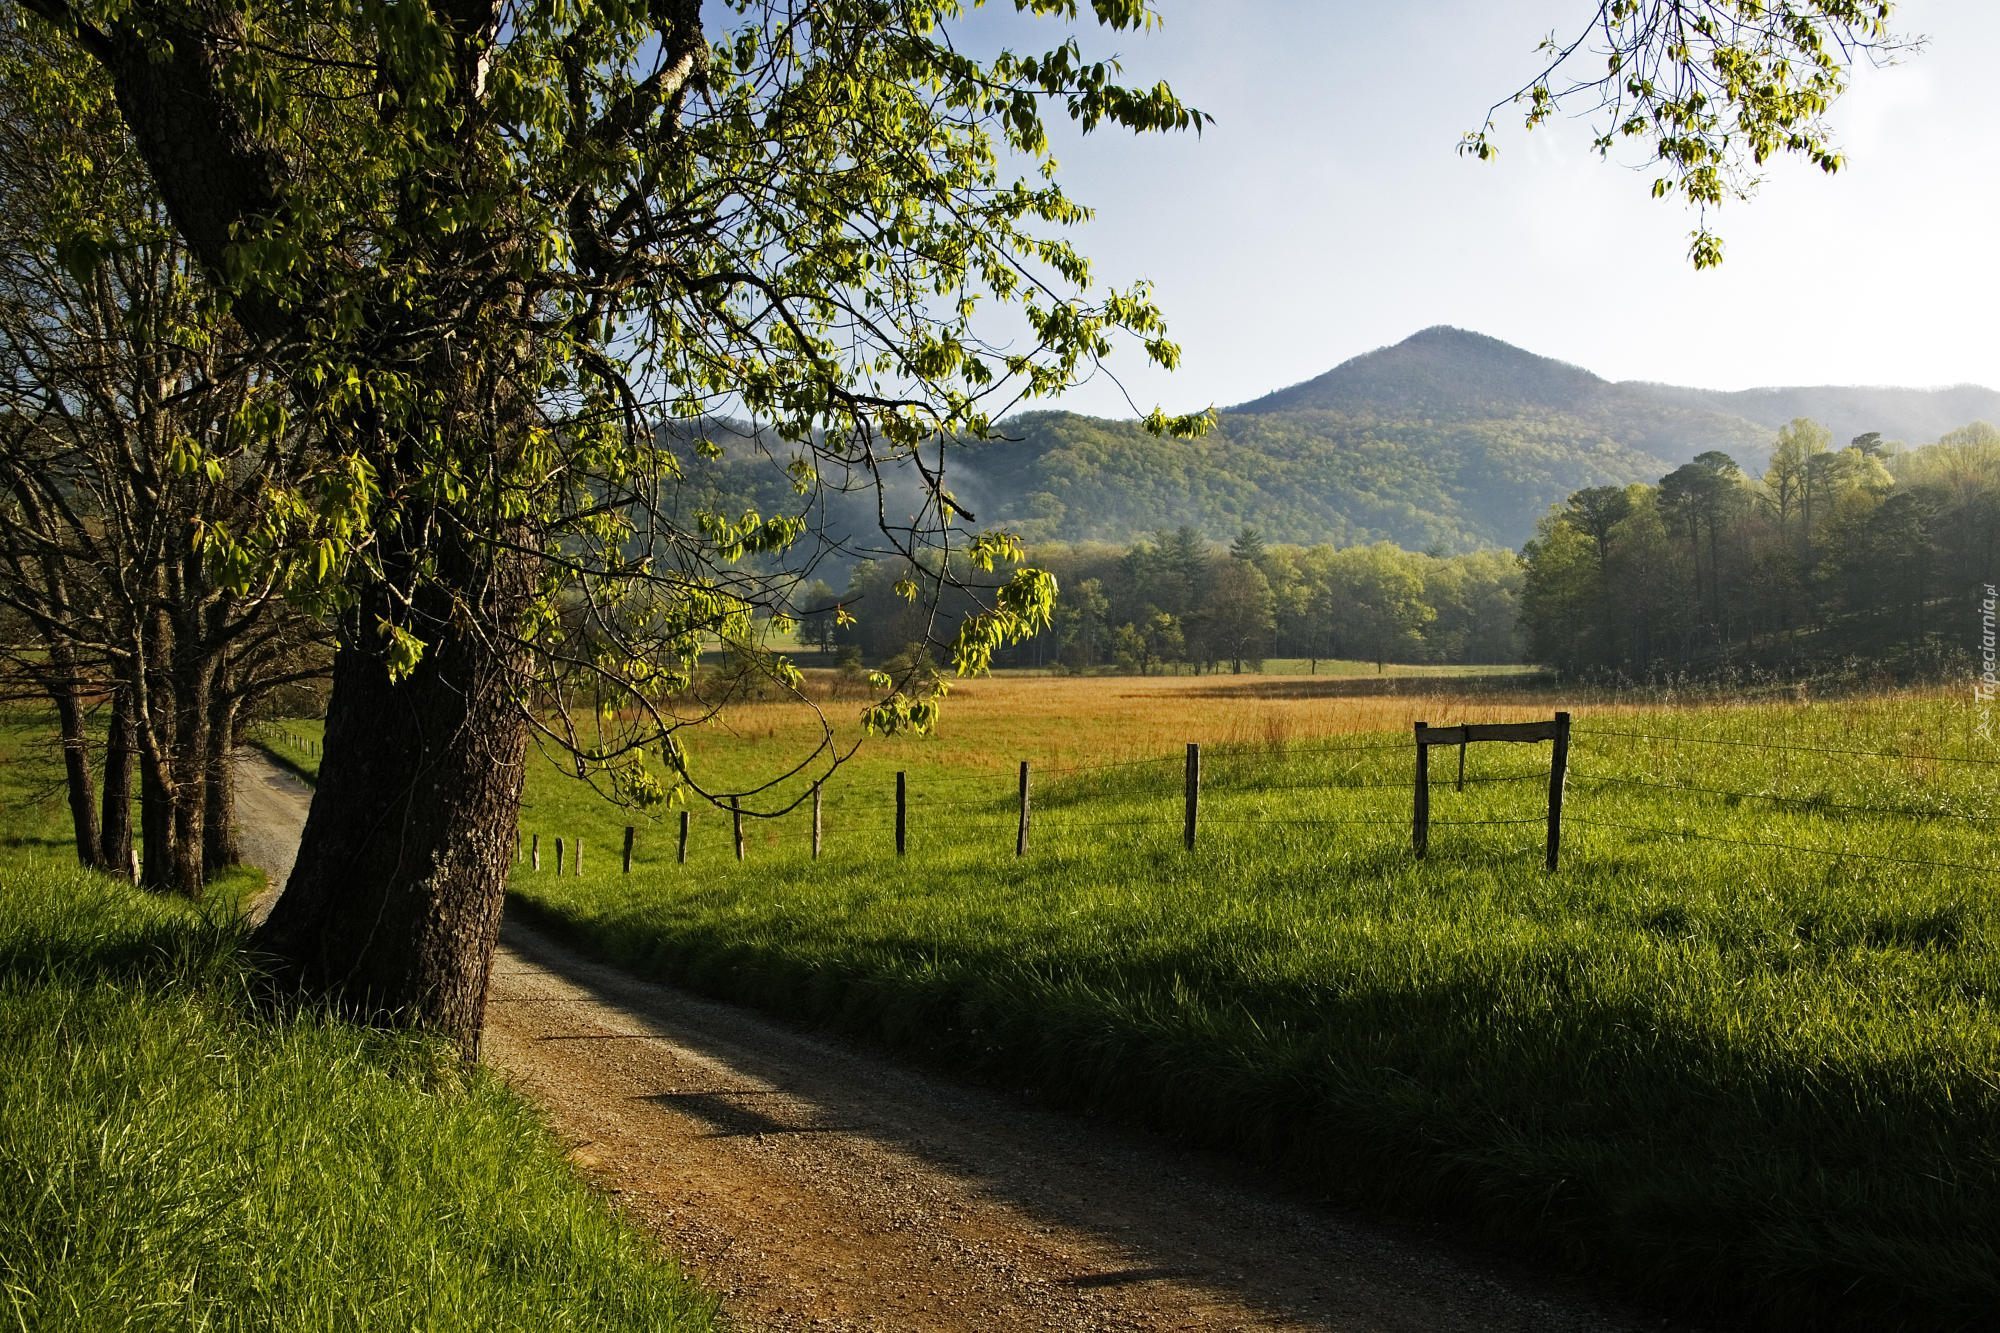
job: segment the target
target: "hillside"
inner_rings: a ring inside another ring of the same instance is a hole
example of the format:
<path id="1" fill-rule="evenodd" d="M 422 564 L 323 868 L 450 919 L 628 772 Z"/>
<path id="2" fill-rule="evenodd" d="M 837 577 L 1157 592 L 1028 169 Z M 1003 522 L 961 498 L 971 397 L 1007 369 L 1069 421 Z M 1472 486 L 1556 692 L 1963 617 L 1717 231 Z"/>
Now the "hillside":
<path id="1" fill-rule="evenodd" d="M 1632 382 L 1615 382 L 1476 333 L 1438 326 L 1346 362 L 1325 374 L 1220 413 L 1217 429 L 1197 442 L 1153 438 L 1136 424 L 1059 412 L 1024 413 L 1001 422 L 1002 437 L 969 444 L 951 455 L 950 484 L 982 523 L 1011 526 L 1029 540 L 1124 540 L 1185 522 L 1220 540 L 1251 522 L 1271 540 L 1344 545 L 1386 539 L 1411 549 L 1461 550 L 1521 544 L 1547 508 L 1583 486 L 1653 481 L 1703 451 L 1719 449 L 1759 469 L 1777 428 L 1798 415 L 1828 423 L 1838 441 L 1871 429 L 1915 444 L 1976 419 L 2000 420 L 2000 392 L 1968 386 L 1949 390 L 1794 388 L 1729 393 Z M 737 448 L 725 462 L 689 477 L 696 496 L 738 495 L 768 511 L 790 502 L 785 452 Z M 873 499 L 836 497 L 826 516 L 835 533 L 863 530 L 873 522 Z"/>

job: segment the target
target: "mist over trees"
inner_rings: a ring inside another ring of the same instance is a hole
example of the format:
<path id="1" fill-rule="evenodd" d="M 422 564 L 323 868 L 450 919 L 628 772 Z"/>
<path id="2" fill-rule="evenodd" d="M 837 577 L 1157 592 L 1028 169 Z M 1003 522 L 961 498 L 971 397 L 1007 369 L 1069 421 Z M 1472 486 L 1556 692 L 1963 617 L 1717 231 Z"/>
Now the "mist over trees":
<path id="1" fill-rule="evenodd" d="M 1983 421 L 1949 432 L 1932 445 L 1903 451 L 1871 432 L 1838 447 L 1825 427 L 1802 417 L 1781 429 L 1762 472 L 1748 471 L 1727 453 L 1706 452 L 1652 484 L 1580 489 L 1547 516 L 1525 549 L 1520 621 L 1530 657 L 1563 669 L 1645 676 L 1672 670 L 1710 670 L 1731 664 L 1797 669 L 1853 658 L 1896 670 L 1931 670 L 1974 646 L 1985 588 L 2000 576 L 2000 431 Z"/>

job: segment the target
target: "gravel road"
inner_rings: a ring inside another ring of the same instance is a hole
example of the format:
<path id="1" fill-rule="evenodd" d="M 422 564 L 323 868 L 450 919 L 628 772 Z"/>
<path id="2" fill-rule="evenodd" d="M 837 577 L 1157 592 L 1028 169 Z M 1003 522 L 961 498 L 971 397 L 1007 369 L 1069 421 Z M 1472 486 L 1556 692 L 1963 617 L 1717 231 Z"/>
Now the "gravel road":
<path id="1" fill-rule="evenodd" d="M 1022 1099 L 933 1077 L 877 1055 L 619 973 L 510 920 L 496 961 L 482 1058 L 549 1113 L 577 1161 L 723 1298 L 738 1325 L 781 1330 L 1558 1330 L 1661 1328 L 1661 1323 L 1470 1257 L 1424 1237 L 1367 1222 L 1289 1194 L 1226 1161 L 1028 1106 Z M 240 758 L 238 807 L 246 849 L 266 857 L 275 884 L 288 872 L 310 791 L 259 754 Z"/>

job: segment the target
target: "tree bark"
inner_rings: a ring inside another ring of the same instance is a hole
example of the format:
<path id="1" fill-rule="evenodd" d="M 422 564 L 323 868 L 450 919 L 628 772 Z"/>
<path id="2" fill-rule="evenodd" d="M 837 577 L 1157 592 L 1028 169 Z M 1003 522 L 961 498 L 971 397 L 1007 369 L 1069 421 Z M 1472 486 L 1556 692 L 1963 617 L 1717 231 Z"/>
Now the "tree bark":
<path id="1" fill-rule="evenodd" d="M 67 798 L 72 818 L 74 840 L 79 863 L 88 868 L 99 864 L 99 829 L 86 723 L 77 685 L 71 680 L 57 682 L 52 692 L 58 716 L 60 740 L 63 752 Z"/>
<path id="2" fill-rule="evenodd" d="M 241 853 L 233 818 L 234 810 L 233 753 L 236 739 L 237 701 L 218 691 L 214 696 L 208 725 L 206 778 L 204 789 L 205 811 L 203 825 L 203 874 L 206 879 L 241 863 Z"/>
<path id="3" fill-rule="evenodd" d="M 172 888 L 187 897 L 198 898 L 205 883 L 204 862 L 211 700 L 212 662 L 203 660 L 177 664 L 172 750 L 168 760 L 170 771 L 169 797 L 172 811 Z"/>
<path id="4" fill-rule="evenodd" d="M 140 778 L 140 823 L 141 855 L 139 883 L 143 888 L 165 890 L 173 887 L 173 816 L 164 756 L 142 749 L 139 758 Z"/>
<path id="5" fill-rule="evenodd" d="M 98 861 L 104 872 L 131 879 L 133 852 L 132 805 L 133 732 L 128 700 L 121 689 L 115 698 L 105 744 L 99 827 Z"/>
<path id="6" fill-rule="evenodd" d="M 506 882 L 513 856 L 526 736 L 517 701 L 524 697 L 524 655 L 506 634 L 519 620 L 531 573 L 523 557 L 462 541 L 442 543 L 437 574 L 416 596 L 428 647 L 412 673 L 392 682 L 376 617 L 394 604 L 379 586 L 365 596 L 355 628 L 336 655 L 319 780 L 291 880 L 254 942 L 280 979 L 329 998 L 344 1012 L 371 1023 L 424 1027 L 452 1038 L 468 1058 L 475 1057 Z M 449 607 L 440 586 L 460 590 L 471 606 Z"/>

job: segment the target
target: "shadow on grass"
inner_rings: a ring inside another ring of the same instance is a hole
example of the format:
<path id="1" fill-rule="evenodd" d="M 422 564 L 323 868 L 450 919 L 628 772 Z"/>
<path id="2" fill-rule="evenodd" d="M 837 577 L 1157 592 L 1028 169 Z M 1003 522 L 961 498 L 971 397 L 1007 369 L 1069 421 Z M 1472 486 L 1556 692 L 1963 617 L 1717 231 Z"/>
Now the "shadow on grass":
<path id="1" fill-rule="evenodd" d="M 1519 696 L 1521 702 L 1543 702 L 1556 682 L 1553 676 L 1518 673 L 1498 675 L 1393 675 L 1353 677 L 1288 677 L 1249 681 L 1241 677 L 1217 676 L 1213 685 L 1185 690 L 1184 698 L 1254 698 L 1290 701 L 1359 697 L 1450 695 Z"/>
<path id="2" fill-rule="evenodd" d="M 79 929 L 74 920 L 21 923 L 0 935 L 0 978 L 30 982 L 49 981 L 158 988 L 210 985 L 244 975 L 247 970 L 240 951 L 246 933 L 240 923 L 218 916 Z"/>
<path id="3" fill-rule="evenodd" d="M 1488 966 L 1368 988 L 1317 978 L 1254 978 L 1220 968 L 1205 944 L 1150 949 L 1141 962 L 1069 975 L 1010 951 L 966 947 L 902 959 L 890 942 L 849 963 L 747 946 L 725 932 L 608 919 L 581 927 L 515 899 L 509 909 L 640 974 L 826 1026 L 1004 1088 L 1032 1087 L 1058 1104 L 1248 1157 L 1283 1172 L 1286 1181 L 1406 1218 L 1430 1221 L 1689 1311 L 1785 1326 L 1978 1326 L 2000 1301 L 2000 1095 L 1926 1076 L 1921 1064 L 1882 1050 L 1799 1068 L 1780 1053 L 1670 1023 L 1650 1004 L 1599 984 L 1583 946 L 1544 947 Z M 871 1089 L 802 1077 L 780 1054 L 729 1050 L 737 1069 L 818 1106 L 817 1123 L 851 1123 L 963 1175 L 967 1165 L 871 1110 Z M 982 1176 L 980 1187 L 1057 1221 L 1102 1230 L 1107 1219 L 1028 1180 Z M 1200 1251 L 1144 1254 L 1163 1269 L 1195 1261 Z M 1894 932 L 1934 941 L 1949 925 L 1925 922 Z M 726 1113 L 744 1126 L 758 1113 L 730 1104 Z M 1244 1291 L 1252 1299 L 1283 1306 L 1277 1292 Z M 699 1028 L 671 1033 L 700 1050 Z"/>

